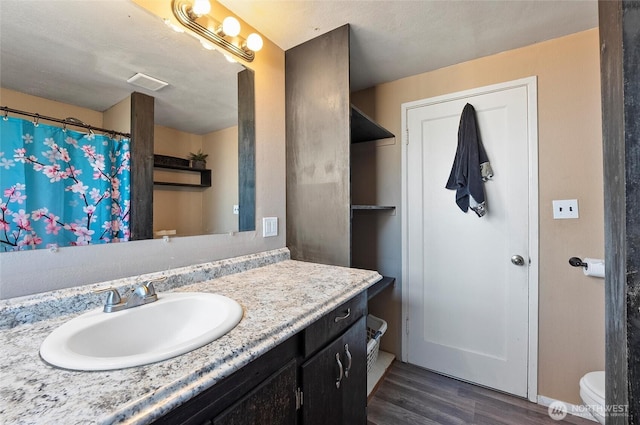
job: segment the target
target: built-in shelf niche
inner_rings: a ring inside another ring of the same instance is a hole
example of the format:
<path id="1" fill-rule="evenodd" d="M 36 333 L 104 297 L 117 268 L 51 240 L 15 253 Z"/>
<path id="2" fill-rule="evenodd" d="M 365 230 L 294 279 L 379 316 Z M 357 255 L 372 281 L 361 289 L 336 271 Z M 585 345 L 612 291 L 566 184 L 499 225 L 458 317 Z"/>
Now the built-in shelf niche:
<path id="1" fill-rule="evenodd" d="M 351 143 L 356 143 L 371 142 L 377 140 L 396 137 L 395 135 L 377 123 L 363 112 L 353 105 L 351 105 Z M 352 214 L 356 211 L 387 211 L 395 213 L 396 206 L 370 205 L 363 205 L 351 205 Z"/>

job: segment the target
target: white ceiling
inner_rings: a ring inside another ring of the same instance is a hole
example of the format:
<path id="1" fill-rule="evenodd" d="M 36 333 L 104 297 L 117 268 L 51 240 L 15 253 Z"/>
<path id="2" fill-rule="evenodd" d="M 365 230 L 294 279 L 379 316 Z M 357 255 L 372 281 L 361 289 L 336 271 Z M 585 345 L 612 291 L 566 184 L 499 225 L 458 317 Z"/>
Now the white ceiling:
<path id="1" fill-rule="evenodd" d="M 204 49 L 194 38 L 171 30 L 156 16 L 127 0 L 0 0 L 0 85 L 6 88 L 103 112 L 133 92 L 138 91 L 155 97 L 155 123 L 197 134 L 202 134 L 236 125 L 237 119 L 236 75 L 242 68 L 239 64 L 228 62 L 221 54 Z M 136 87 L 126 82 L 138 71 L 169 83 L 167 87 L 155 92 Z"/>
<path id="2" fill-rule="evenodd" d="M 0 0 L 0 86 L 101 111 L 120 101 L 134 90 L 156 96 L 156 121 L 160 124 L 200 134 L 234 125 L 236 104 L 234 76 L 241 68 L 204 49 L 191 37 L 171 31 L 156 17 L 127 0 Z M 249 0 L 220 0 L 223 4 L 284 50 L 290 48 L 347 23 L 351 24 L 351 89 L 355 90 L 591 28 L 597 27 L 597 1 L 560 0 L 411 1 Z M 158 92 L 148 92 L 125 83 L 138 71 L 171 83 Z M 222 74 L 231 75 L 232 80 L 223 79 Z"/>
<path id="3" fill-rule="evenodd" d="M 597 1 L 575 0 L 450 0 L 444 1 L 422 0 L 321 0 L 311 1 L 295 0 L 220 0 L 220 2 L 279 46 L 286 50 L 347 23 L 351 24 L 351 89 L 356 90 L 512 49 L 592 28 L 598 27 Z"/>

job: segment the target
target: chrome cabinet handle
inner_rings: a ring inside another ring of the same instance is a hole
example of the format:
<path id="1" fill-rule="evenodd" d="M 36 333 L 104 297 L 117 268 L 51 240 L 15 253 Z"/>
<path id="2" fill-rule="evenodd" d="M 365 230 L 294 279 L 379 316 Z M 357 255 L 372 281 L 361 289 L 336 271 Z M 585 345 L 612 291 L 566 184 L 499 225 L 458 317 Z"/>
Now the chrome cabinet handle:
<path id="1" fill-rule="evenodd" d="M 344 348 L 345 350 L 345 354 L 347 358 L 347 362 L 348 362 L 344 372 L 345 378 L 348 378 L 350 369 L 351 369 L 352 363 L 352 356 L 349 350 L 349 345 L 345 344 Z"/>
<path id="2" fill-rule="evenodd" d="M 511 261 L 514 265 L 519 266 L 523 266 L 525 263 L 525 261 L 523 257 L 519 255 L 514 255 L 511 257 Z"/>
<path id="3" fill-rule="evenodd" d="M 339 369 L 339 375 L 336 381 L 336 387 L 339 388 L 344 375 L 342 361 L 341 363 L 340 357 L 340 353 L 336 353 L 336 361 L 338 365 Z"/>
<path id="4" fill-rule="evenodd" d="M 343 316 L 339 316 L 334 318 L 334 322 L 336 323 L 343 320 L 344 320 L 351 316 L 350 315 L 351 311 L 350 308 L 348 308 L 345 315 Z"/>

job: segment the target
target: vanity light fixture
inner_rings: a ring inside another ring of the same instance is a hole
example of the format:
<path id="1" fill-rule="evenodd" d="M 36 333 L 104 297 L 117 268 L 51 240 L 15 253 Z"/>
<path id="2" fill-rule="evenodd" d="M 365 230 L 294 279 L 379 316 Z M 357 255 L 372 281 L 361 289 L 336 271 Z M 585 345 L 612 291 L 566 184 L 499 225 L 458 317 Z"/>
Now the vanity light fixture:
<path id="1" fill-rule="evenodd" d="M 220 23 L 214 19 L 208 14 L 211 8 L 209 0 L 172 0 L 172 10 L 174 15 L 181 24 L 209 42 L 224 49 L 248 62 L 254 61 L 255 56 L 255 52 L 261 49 L 263 45 L 263 41 L 260 35 L 254 33 L 250 34 L 246 40 L 240 35 L 240 23 L 235 17 L 227 17 Z"/>

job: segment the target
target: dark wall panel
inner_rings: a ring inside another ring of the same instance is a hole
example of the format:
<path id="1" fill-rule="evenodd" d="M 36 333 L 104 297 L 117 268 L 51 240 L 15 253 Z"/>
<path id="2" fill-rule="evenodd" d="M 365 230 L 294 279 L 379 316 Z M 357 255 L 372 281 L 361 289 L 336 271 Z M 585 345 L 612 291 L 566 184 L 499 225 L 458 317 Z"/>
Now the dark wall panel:
<path id="1" fill-rule="evenodd" d="M 255 230 L 255 222 L 256 218 L 255 207 L 256 186 L 255 121 L 255 105 L 254 74 L 252 70 L 246 69 L 238 74 L 238 133 L 239 193 L 239 231 L 250 231 Z"/>
<path id="2" fill-rule="evenodd" d="M 130 227 L 131 231 L 131 240 L 153 239 L 153 180 L 154 126 L 154 98 L 145 94 L 134 92 L 131 96 L 131 205 Z"/>
<path id="3" fill-rule="evenodd" d="M 287 243 L 293 259 L 345 266 L 350 266 L 350 139 L 349 26 L 346 25 L 291 49 L 285 52 L 286 88 L 286 103 Z"/>
<path id="4" fill-rule="evenodd" d="M 603 127 L 605 230 L 605 259 L 607 266 L 605 286 L 606 344 L 606 404 L 611 408 L 606 420 L 608 425 L 640 424 L 640 275 L 640 142 L 640 37 L 640 2 L 599 1 Z M 618 410 L 628 405 L 628 415 Z"/>

